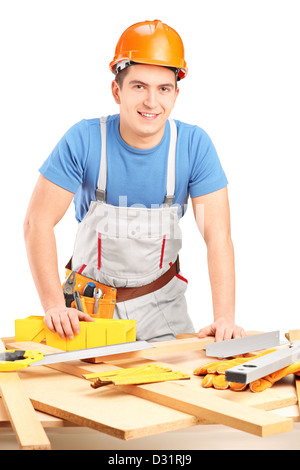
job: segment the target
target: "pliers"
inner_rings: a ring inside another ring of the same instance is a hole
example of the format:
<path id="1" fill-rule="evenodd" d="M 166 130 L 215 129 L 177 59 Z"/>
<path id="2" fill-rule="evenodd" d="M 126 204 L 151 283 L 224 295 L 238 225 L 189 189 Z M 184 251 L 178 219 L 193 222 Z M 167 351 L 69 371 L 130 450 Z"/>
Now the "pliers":
<path id="1" fill-rule="evenodd" d="M 71 304 L 75 298 L 74 295 L 74 289 L 76 284 L 76 280 L 75 273 L 76 272 L 72 271 L 66 280 L 64 284 L 63 290 L 66 306 L 67 307 L 71 307 Z"/>

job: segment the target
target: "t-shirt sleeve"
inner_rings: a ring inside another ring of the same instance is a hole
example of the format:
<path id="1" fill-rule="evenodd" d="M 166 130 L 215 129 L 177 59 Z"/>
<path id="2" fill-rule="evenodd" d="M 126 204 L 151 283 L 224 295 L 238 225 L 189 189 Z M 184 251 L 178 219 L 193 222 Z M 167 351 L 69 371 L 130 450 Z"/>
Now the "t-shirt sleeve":
<path id="1" fill-rule="evenodd" d="M 191 198 L 204 195 L 217 190 L 221 189 L 227 185 L 228 181 L 215 148 L 212 141 L 206 132 L 197 127 L 192 137 L 191 144 L 191 156 L 192 154 L 191 168 L 189 186 L 189 191 Z"/>
<path id="2" fill-rule="evenodd" d="M 89 137 L 88 128 L 85 121 L 83 120 L 70 128 L 60 140 L 39 169 L 39 172 L 47 179 L 61 187 L 73 193 L 75 193 L 83 181 L 85 165 L 88 153 L 89 141 Z"/>

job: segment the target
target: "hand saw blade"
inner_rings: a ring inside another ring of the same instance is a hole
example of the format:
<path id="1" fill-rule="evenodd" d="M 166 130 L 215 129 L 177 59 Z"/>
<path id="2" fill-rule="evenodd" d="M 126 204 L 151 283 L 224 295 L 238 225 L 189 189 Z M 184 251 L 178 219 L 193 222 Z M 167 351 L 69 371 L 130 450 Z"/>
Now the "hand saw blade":
<path id="1" fill-rule="evenodd" d="M 105 356 L 149 349 L 155 347 L 146 341 L 139 341 L 129 342 L 91 348 L 70 351 L 44 355 L 43 359 L 36 362 L 31 363 L 30 367 L 53 364 L 63 362 L 67 362 L 75 360 L 87 359 L 92 357 Z"/>
<path id="2" fill-rule="evenodd" d="M 280 345 L 280 331 L 272 331 L 272 332 L 256 334 L 257 335 L 251 335 L 240 338 L 233 339 L 210 343 L 206 345 L 206 356 L 210 357 L 225 358 L 247 353 L 253 351 L 257 351 L 263 349 L 267 349 L 276 346 Z"/>
<path id="3" fill-rule="evenodd" d="M 246 384 L 247 384 L 266 376 L 283 368 L 300 360 L 300 345 L 296 343 L 289 347 L 275 351 L 237 366 L 235 366 L 225 371 L 225 381 Z"/>

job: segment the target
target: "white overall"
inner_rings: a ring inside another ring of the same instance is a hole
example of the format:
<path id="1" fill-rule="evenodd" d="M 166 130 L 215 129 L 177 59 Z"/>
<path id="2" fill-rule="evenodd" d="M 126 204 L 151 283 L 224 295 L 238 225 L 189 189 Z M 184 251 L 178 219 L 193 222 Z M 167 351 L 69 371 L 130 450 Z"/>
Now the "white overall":
<path id="1" fill-rule="evenodd" d="M 96 200 L 91 202 L 87 213 L 79 225 L 72 260 L 72 270 L 79 271 L 85 276 L 107 285 L 115 287 L 139 287 L 150 283 L 164 274 L 176 260 L 182 244 L 177 207 L 173 206 L 175 186 L 175 169 L 177 130 L 174 120 L 170 120 L 170 142 L 167 177 L 167 194 L 163 205 L 157 208 L 114 206 L 106 203 L 107 158 L 106 145 L 106 118 L 101 118 L 101 159 Z M 177 274 L 168 284 L 158 290 L 136 298 L 117 303 L 115 309 L 114 318 L 127 319 L 135 319 L 137 323 L 137 339 L 152 341 L 174 339 L 178 333 L 195 332 L 187 311 L 185 295 L 187 281 Z"/>

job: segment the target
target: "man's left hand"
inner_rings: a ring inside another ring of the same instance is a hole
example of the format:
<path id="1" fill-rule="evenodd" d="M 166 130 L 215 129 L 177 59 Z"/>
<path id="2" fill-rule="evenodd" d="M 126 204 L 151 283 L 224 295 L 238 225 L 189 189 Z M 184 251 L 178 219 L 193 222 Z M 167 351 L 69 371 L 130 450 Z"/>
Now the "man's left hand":
<path id="1" fill-rule="evenodd" d="M 222 318 L 215 321 L 210 325 L 199 330 L 198 335 L 199 338 L 203 338 L 207 336 L 214 336 L 216 341 L 220 341 L 242 337 L 247 336 L 243 328 L 236 325 L 234 322 Z"/>

